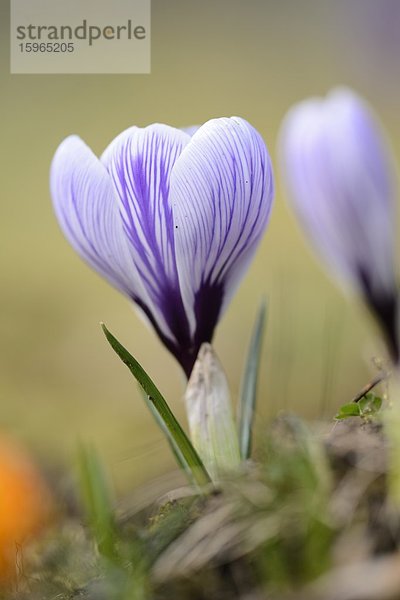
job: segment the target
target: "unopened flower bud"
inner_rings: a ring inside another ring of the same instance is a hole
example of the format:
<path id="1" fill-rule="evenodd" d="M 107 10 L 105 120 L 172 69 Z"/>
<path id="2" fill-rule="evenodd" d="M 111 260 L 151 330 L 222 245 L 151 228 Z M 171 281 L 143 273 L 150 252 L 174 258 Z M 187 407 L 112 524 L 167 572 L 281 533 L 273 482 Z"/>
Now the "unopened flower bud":
<path id="1" fill-rule="evenodd" d="M 217 480 L 223 474 L 237 469 L 240 464 L 240 457 L 238 437 L 234 420 L 227 380 L 221 365 L 211 345 L 205 342 L 201 347 L 189 381 L 185 395 L 185 399 L 191 438 L 193 444 L 213 480 Z"/>

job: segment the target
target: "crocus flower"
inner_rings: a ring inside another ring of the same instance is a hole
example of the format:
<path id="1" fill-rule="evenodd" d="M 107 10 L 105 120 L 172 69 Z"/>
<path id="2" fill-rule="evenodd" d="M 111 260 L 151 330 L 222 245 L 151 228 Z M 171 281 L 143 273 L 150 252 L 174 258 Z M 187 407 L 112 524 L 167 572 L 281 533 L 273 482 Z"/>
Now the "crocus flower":
<path id="1" fill-rule="evenodd" d="M 396 220 L 391 156 L 377 122 L 367 104 L 351 90 L 339 89 L 330 93 L 326 99 L 311 99 L 293 107 L 285 118 L 280 137 L 280 158 L 292 206 L 316 251 L 338 279 L 361 294 L 382 328 L 391 356 L 396 363 L 399 359 L 398 318 L 398 294 L 394 260 L 395 224 Z"/>
<path id="2" fill-rule="evenodd" d="M 190 135 L 184 131 L 160 124 L 154 124 L 144 128 L 133 127 L 120 134 L 98 159 L 79 137 L 71 136 L 62 142 L 55 155 L 51 169 L 51 190 L 56 214 L 64 234 L 78 253 L 95 269 L 134 302 L 147 316 L 161 340 L 177 359 L 189 376 L 201 344 L 211 341 L 215 327 L 252 258 L 268 222 L 273 196 L 273 181 L 270 159 L 262 138 L 250 124 L 237 117 L 210 120 Z"/>

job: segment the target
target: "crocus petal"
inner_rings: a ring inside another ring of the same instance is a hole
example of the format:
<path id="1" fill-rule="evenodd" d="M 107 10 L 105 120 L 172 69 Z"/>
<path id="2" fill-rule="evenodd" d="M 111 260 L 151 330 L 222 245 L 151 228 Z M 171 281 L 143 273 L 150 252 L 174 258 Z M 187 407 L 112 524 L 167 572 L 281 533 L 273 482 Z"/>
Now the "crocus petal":
<path id="1" fill-rule="evenodd" d="M 75 250 L 97 271 L 128 296 L 132 294 L 132 280 L 138 277 L 132 270 L 128 248 L 123 235 L 111 181 L 104 167 L 86 144 L 78 136 L 70 136 L 61 143 L 52 161 L 50 179 L 51 193 L 56 214 L 62 230 Z M 141 288 L 142 283 L 138 279 L 137 284 Z"/>
<path id="2" fill-rule="evenodd" d="M 188 135 L 181 131 L 165 125 L 155 124 L 143 129 L 132 127 L 116 138 L 102 156 L 101 160 L 111 177 L 118 200 L 119 209 L 124 231 L 134 263 L 153 303 L 157 307 L 156 316 L 161 314 L 167 325 L 168 331 L 166 336 L 177 346 L 182 344 L 188 336 L 187 320 L 181 299 L 175 256 L 175 248 L 172 212 L 169 200 L 170 176 L 177 159 L 190 139 Z"/>
<path id="3" fill-rule="evenodd" d="M 281 137 L 284 171 L 290 190 L 290 197 L 298 214 L 309 230 L 310 234 L 318 244 L 318 249 L 341 277 L 353 284 L 359 282 L 355 272 L 362 265 L 369 269 L 374 278 L 373 285 L 380 289 L 393 287 L 393 211 L 394 207 L 390 161 L 382 140 L 365 104 L 350 91 L 342 90 L 330 95 L 326 101 L 315 100 L 302 103 L 290 111 L 284 123 Z"/>
<path id="4" fill-rule="evenodd" d="M 396 328 L 397 294 L 394 261 L 394 225 L 395 221 L 392 161 L 378 126 L 365 102 L 350 90 L 343 89 L 332 92 L 325 100 L 315 99 L 301 103 L 290 110 L 282 127 L 280 138 L 281 162 L 288 187 L 288 195 L 293 207 L 318 253 L 339 280 L 361 292 L 381 322 L 388 336 L 393 338 Z"/>
<path id="5" fill-rule="evenodd" d="M 210 120 L 195 133 L 177 161 L 172 173 L 170 194 L 174 215 L 176 255 L 182 295 L 192 334 L 202 341 L 210 341 L 217 320 L 222 313 L 250 262 L 267 224 L 271 209 L 273 193 L 272 169 L 265 145 L 260 135 L 243 119 L 235 117 Z"/>
<path id="6" fill-rule="evenodd" d="M 110 174 L 118 195 L 120 212 L 128 238 L 136 252 L 141 272 L 153 279 L 152 284 L 155 288 L 159 287 L 160 276 L 174 282 L 177 277 L 174 253 L 174 244 L 172 212 L 168 199 L 170 175 L 175 162 L 190 139 L 188 135 L 181 131 L 164 125 L 155 124 L 143 129 L 132 127 L 116 138 L 102 156 L 102 160 Z"/>

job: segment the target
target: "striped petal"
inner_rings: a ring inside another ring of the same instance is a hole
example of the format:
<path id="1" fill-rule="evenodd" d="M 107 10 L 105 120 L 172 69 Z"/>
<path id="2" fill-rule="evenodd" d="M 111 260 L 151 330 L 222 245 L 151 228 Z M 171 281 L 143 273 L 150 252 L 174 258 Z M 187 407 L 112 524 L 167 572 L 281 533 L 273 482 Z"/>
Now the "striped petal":
<path id="1" fill-rule="evenodd" d="M 124 232 L 134 264 L 156 310 L 157 315 L 161 315 L 167 327 L 166 336 L 170 342 L 169 348 L 178 358 L 179 350 L 190 345 L 187 319 L 181 299 L 175 254 L 175 244 L 173 230 L 173 218 L 169 198 L 171 173 L 178 158 L 186 145 L 190 140 L 190 136 L 183 132 L 165 125 L 155 124 L 143 129 L 132 127 L 116 138 L 102 156 L 101 160 L 111 177 L 118 202 L 119 210 Z"/>
<path id="2" fill-rule="evenodd" d="M 182 295 L 192 334 L 198 342 L 210 341 L 217 321 L 230 299 L 252 258 L 268 222 L 273 198 L 273 182 L 271 164 L 265 145 L 260 135 L 243 119 L 235 117 L 210 120 L 195 133 L 177 161 L 172 173 L 170 194 L 174 217 L 176 256 Z"/>

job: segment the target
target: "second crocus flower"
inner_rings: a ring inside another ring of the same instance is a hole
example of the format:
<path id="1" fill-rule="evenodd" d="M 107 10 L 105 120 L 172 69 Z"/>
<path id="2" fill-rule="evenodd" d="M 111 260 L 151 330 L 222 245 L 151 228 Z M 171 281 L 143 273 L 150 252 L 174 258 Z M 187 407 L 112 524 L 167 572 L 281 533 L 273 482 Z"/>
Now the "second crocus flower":
<path id="1" fill-rule="evenodd" d="M 348 89 L 333 90 L 325 99 L 310 99 L 292 108 L 284 120 L 280 136 L 280 159 L 290 201 L 312 245 L 334 275 L 342 282 L 360 293 L 382 328 L 392 360 L 397 363 L 399 359 L 398 307 L 399 301 L 395 263 L 395 235 L 396 217 L 392 158 L 372 111 L 360 97 Z"/>

